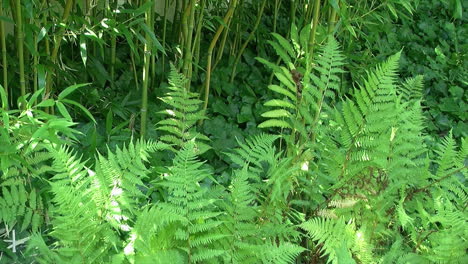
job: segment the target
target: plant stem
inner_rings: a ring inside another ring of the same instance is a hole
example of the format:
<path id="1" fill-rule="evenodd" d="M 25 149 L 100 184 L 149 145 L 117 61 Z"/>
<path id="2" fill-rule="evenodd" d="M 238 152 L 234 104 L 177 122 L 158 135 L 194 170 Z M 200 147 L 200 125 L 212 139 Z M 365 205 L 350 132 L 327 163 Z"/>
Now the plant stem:
<path id="1" fill-rule="evenodd" d="M 62 26 L 59 31 L 55 38 L 54 49 L 53 47 L 52 53 L 50 59 L 52 64 L 56 64 L 57 57 L 61 42 L 62 39 L 65 31 L 65 25 L 62 25 Z M 66 24 L 67 21 L 71 11 L 73 4 L 73 0 L 67 0 L 63 13 L 61 21 L 62 24 Z M 47 73 L 46 82 L 46 97 L 50 92 L 51 94 L 52 82 L 52 78 L 54 74 L 54 68 L 53 68 Z"/>
<path id="2" fill-rule="evenodd" d="M 19 83 L 20 81 L 21 96 L 24 96 L 26 93 L 25 77 L 24 68 L 24 45 L 23 41 L 24 39 L 22 25 L 22 13 L 21 2 L 20 0 L 16 0 L 15 4 L 16 12 L 16 34 L 18 50 L 19 70 L 20 78 Z"/>
<path id="3" fill-rule="evenodd" d="M 337 20 L 337 10 L 330 5 L 331 11 L 329 18 L 328 25 L 328 34 L 332 34 L 335 28 L 335 27 Z M 340 5 L 339 1 L 337 1 L 338 6 Z"/>
<path id="4" fill-rule="evenodd" d="M 214 48 L 224 28 L 225 23 L 226 25 L 231 18 L 237 5 L 238 0 L 232 0 L 225 16 L 223 19 L 224 25 L 222 24 L 220 24 L 212 40 L 208 49 L 207 58 L 206 77 L 204 87 L 205 88 L 204 93 L 204 103 L 203 110 L 206 110 L 208 105 L 210 86 L 211 72 L 212 56 Z M 203 121 L 201 119 L 199 123 L 201 125 Z"/>
<path id="5" fill-rule="evenodd" d="M 308 47 L 310 61 L 311 59 L 312 61 L 314 49 L 315 44 L 316 34 L 319 18 L 321 4 L 321 0 L 315 0 L 314 9 L 314 13 L 313 17 L 312 28 L 310 34 L 309 42 Z"/>
<path id="6" fill-rule="evenodd" d="M 232 83 L 233 82 L 235 77 L 237 64 L 238 64 L 243 53 L 247 46 L 254 36 L 257 29 L 261 21 L 266 3 L 268 1 L 264 0 L 263 0 L 262 4 L 259 10 L 257 15 L 257 19 L 254 25 L 254 27 L 250 33 L 248 37 L 241 47 L 241 48 L 237 55 L 233 67 L 232 65 L 231 77 L 230 82 Z"/>
<path id="7" fill-rule="evenodd" d="M 8 64 L 7 57 L 6 44 L 5 37 L 6 39 L 6 34 L 3 20 L 0 20 L 0 31 L 1 45 L 2 55 L 3 75 L 3 87 L 5 90 L 7 101 L 5 102 L 6 106 L 7 110 L 8 108 L 8 101 L 9 96 L 8 81 Z M 3 16 L 3 3 L 0 3 L 0 16 Z"/>
<path id="8" fill-rule="evenodd" d="M 198 68 L 200 56 L 201 33 L 201 32 L 203 25 L 204 14 L 205 0 L 200 0 L 200 12 L 198 16 L 196 32 L 195 39 L 195 45 L 194 45 L 192 53 L 194 54 L 194 62 L 195 66 L 194 73 L 195 76 L 198 76 Z"/>
<path id="9" fill-rule="evenodd" d="M 110 78 L 111 76 L 110 85 L 113 90 L 115 83 L 115 72 L 116 52 L 116 34 L 112 29 L 111 32 L 111 53 L 110 72 Z M 111 8 L 111 4 L 109 2 L 108 9 L 108 15 L 113 17 L 115 23 L 117 23 L 116 14 L 115 10 L 117 9 L 117 1 L 115 1 L 115 6 Z"/>
<path id="10" fill-rule="evenodd" d="M 168 17 L 168 12 L 169 0 L 165 0 L 164 3 L 164 12 L 163 31 L 163 36 L 162 45 L 165 49 L 166 45 L 167 25 Z M 165 63 L 166 55 L 163 54 L 162 57 L 162 72 L 164 75 L 165 69 Z"/>
<path id="11" fill-rule="evenodd" d="M 145 138 L 146 134 L 147 118 L 148 96 L 149 71 L 151 50 L 150 52 L 151 40 L 150 35 L 146 32 L 145 37 L 146 41 L 144 45 L 144 61 L 142 87 L 142 95 L 141 118 L 141 123 L 140 134 L 141 138 Z M 151 27 L 151 10 L 145 11 L 145 20 L 146 24 L 150 30 L 154 30 Z M 147 3 L 150 0 L 146 0 Z"/>
<path id="12" fill-rule="evenodd" d="M 186 40 L 184 48 L 185 48 L 183 63 L 183 73 L 187 78 L 189 80 L 186 85 L 187 90 L 190 90 L 192 62 L 193 58 L 192 49 L 193 43 L 194 16 L 195 18 L 195 8 L 196 0 L 190 0 L 186 7 L 186 11 L 184 16 L 186 17 L 186 25 L 184 26 L 185 30 L 185 38 Z"/>

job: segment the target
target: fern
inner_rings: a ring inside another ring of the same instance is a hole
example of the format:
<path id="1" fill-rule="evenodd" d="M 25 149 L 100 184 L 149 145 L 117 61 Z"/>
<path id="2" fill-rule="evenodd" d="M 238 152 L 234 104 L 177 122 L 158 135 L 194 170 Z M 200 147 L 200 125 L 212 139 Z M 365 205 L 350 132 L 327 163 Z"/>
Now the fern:
<path id="1" fill-rule="evenodd" d="M 170 194 L 167 201 L 161 205 L 162 208 L 180 216 L 184 219 L 177 226 L 174 232 L 175 239 L 178 241 L 177 246 L 183 252 L 185 252 L 188 263 L 194 263 L 205 262 L 223 255 L 225 251 L 217 247 L 217 242 L 225 236 L 221 233 L 216 231 L 222 223 L 218 218 L 221 213 L 214 204 L 216 200 L 212 198 L 208 195 L 209 190 L 200 186 L 201 182 L 209 177 L 209 173 L 206 169 L 202 168 L 203 163 L 196 160 L 195 142 L 189 141 L 186 146 L 179 151 L 173 161 L 173 166 L 169 168 L 169 173 L 160 185 L 166 187 Z"/>
<path id="2" fill-rule="evenodd" d="M 108 262 L 112 259 L 118 259 L 122 250 L 126 254 L 124 247 L 132 229 L 133 223 L 140 214 L 135 209 L 146 203 L 145 196 L 141 189 L 145 187 L 141 179 L 146 177 L 148 170 L 144 164 L 148 157 L 149 153 L 166 148 L 165 144 L 150 142 L 142 142 L 138 141 L 121 149 L 117 148 L 116 153 L 109 152 L 107 159 L 99 154 L 95 171 L 86 167 L 84 162 L 65 147 L 51 148 L 54 158 L 53 168 L 56 174 L 52 178 L 50 183 L 53 196 L 52 201 L 54 205 L 50 213 L 51 222 L 53 229 L 48 235 L 56 241 L 57 247 L 46 250 L 41 246 L 44 242 L 40 239 L 35 239 L 31 245 L 32 250 L 40 251 L 40 258 L 46 263 L 52 259 L 58 259 L 62 262 L 83 263 Z"/>
<path id="3" fill-rule="evenodd" d="M 341 68 L 344 58 L 339 52 L 337 41 L 331 37 L 317 58 L 313 69 L 309 69 L 309 64 L 301 60 L 300 68 L 296 68 L 292 61 L 288 56 L 293 54 L 293 47 L 283 39 L 276 37 L 280 44 L 270 42 L 282 59 L 286 62 L 288 67 L 278 66 L 272 66 L 272 64 L 260 59 L 258 60 L 270 67 L 281 84 L 279 85 L 274 84 L 269 86 L 269 89 L 276 93 L 279 97 L 266 102 L 264 106 L 273 107 L 274 109 L 266 112 L 261 115 L 267 119 L 258 126 L 264 128 L 278 127 L 288 129 L 292 129 L 290 137 L 286 137 L 289 148 L 294 148 L 296 153 L 301 153 L 303 146 L 311 136 L 316 137 L 320 117 L 324 109 L 328 109 L 328 103 L 333 100 L 338 92 L 340 80 L 338 75 L 343 72 Z M 300 135 L 298 141 L 296 139 L 296 132 Z"/>
<path id="4" fill-rule="evenodd" d="M 210 140 L 205 136 L 196 132 L 194 125 L 200 120 L 206 119 L 204 112 L 201 108 L 202 101 L 198 99 L 198 94 L 186 90 L 185 85 L 188 80 L 182 74 L 178 73 L 175 67 L 171 64 L 171 71 L 169 77 L 169 91 L 161 100 L 171 108 L 159 112 L 167 116 L 168 117 L 157 123 L 156 128 L 158 130 L 165 131 L 166 134 L 162 136 L 158 139 L 173 146 L 174 151 L 183 147 L 186 142 L 196 137 L 197 147 L 201 154 L 210 148 L 208 146 L 204 141 Z"/>

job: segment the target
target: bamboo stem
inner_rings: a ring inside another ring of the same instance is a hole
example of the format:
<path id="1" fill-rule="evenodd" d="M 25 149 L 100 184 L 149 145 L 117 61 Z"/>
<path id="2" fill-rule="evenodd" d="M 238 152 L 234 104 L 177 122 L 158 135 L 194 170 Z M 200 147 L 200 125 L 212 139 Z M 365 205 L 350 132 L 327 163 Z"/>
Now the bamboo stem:
<path id="1" fill-rule="evenodd" d="M 151 40 L 150 35 L 146 32 L 145 37 L 146 41 L 144 45 L 144 61 L 142 87 L 142 95 L 141 118 L 141 123 L 140 134 L 141 138 L 145 138 L 146 134 L 147 118 L 148 96 L 149 71 L 151 50 L 150 52 Z M 145 12 L 145 21 L 147 26 L 152 30 L 151 25 L 151 10 Z M 146 0 L 147 2 L 151 0 Z"/>
<path id="2" fill-rule="evenodd" d="M 241 47 L 241 48 L 237 55 L 233 67 L 232 65 L 231 77 L 230 82 L 232 83 L 234 80 L 236 72 L 237 64 L 238 64 L 243 53 L 247 46 L 254 36 L 259 25 L 261 21 L 266 3 L 267 3 L 267 0 L 263 0 L 262 4 L 259 10 L 257 15 L 257 19 L 254 25 L 254 27 L 250 33 L 248 37 Z"/>
<path id="3" fill-rule="evenodd" d="M 314 9 L 314 13 L 313 17 L 312 28 L 310 34 L 309 42 L 308 47 L 309 55 L 310 60 L 312 60 L 313 56 L 317 29 L 319 18 L 321 4 L 321 0 L 315 0 Z"/>
<path id="4" fill-rule="evenodd" d="M 337 10 L 334 10 L 336 9 L 332 7 L 334 6 L 330 6 L 331 10 L 330 16 L 329 17 L 328 30 L 328 34 L 332 34 L 334 31 L 337 20 Z M 338 6 L 340 5 L 339 1 L 337 1 Z"/>
<path id="5" fill-rule="evenodd" d="M 166 45 L 167 25 L 168 17 L 168 12 L 169 0 L 165 0 L 164 5 L 164 12 L 163 31 L 163 36 L 162 45 L 165 49 Z M 162 71 L 164 75 L 165 69 L 165 63 L 166 55 L 163 54 L 162 57 Z"/>
<path id="6" fill-rule="evenodd" d="M 56 64 L 58 53 L 60 46 L 65 30 L 65 29 L 64 25 L 62 25 L 55 39 L 54 47 L 52 51 L 51 57 L 50 57 L 52 64 Z M 67 0 L 63 13 L 61 21 L 62 24 L 66 24 L 67 21 L 71 11 L 73 4 L 73 0 Z M 54 74 L 54 68 L 53 68 L 47 73 L 46 82 L 46 95 L 50 94 L 51 93 L 52 83 L 52 78 Z"/>
<path id="7" fill-rule="evenodd" d="M 214 48 L 219 38 L 219 37 L 224 29 L 224 25 L 225 24 L 229 23 L 228 22 L 231 18 L 237 5 L 238 0 L 232 0 L 227 12 L 223 20 L 224 24 L 223 24 L 220 24 L 210 44 L 207 54 L 207 60 L 206 77 L 204 87 L 205 88 L 204 93 L 204 103 L 203 110 L 206 110 L 208 105 L 210 87 L 211 73 L 212 56 Z M 202 120 L 200 120 L 199 124 L 201 125 L 202 124 Z"/>
<path id="8" fill-rule="evenodd" d="M 200 57 L 200 52 L 201 36 L 201 32 L 203 25 L 204 14 L 205 0 L 200 0 L 200 12 L 198 16 L 197 27 L 196 29 L 195 42 L 192 53 L 195 54 L 194 57 L 194 63 L 196 67 L 195 66 L 194 72 L 195 76 L 198 76 L 198 68 Z"/>
<path id="9" fill-rule="evenodd" d="M 24 38 L 22 26 L 22 13 L 21 2 L 20 0 L 16 0 L 15 4 L 16 12 L 16 34 L 18 50 L 19 70 L 20 78 L 19 83 L 20 81 L 21 96 L 24 96 L 26 93 L 25 73 L 24 70 L 24 44 L 23 42 Z"/>
<path id="10" fill-rule="evenodd" d="M 115 72 L 116 52 L 116 34 L 112 29 L 111 31 L 111 53 L 110 78 L 111 76 L 110 85 L 112 89 L 113 89 L 115 85 Z M 109 2 L 108 7 L 108 12 L 113 18 L 116 24 L 117 22 L 115 9 L 116 11 L 118 2 L 115 0 L 115 4 L 114 9 L 113 11 Z"/>
<path id="11" fill-rule="evenodd" d="M 185 39 L 184 51 L 183 68 L 183 74 L 191 81 L 191 66 L 193 58 L 192 54 L 193 38 L 194 20 L 195 12 L 195 8 L 196 0 L 190 0 L 186 7 L 185 16 L 184 14 L 185 20 L 184 27 L 185 35 L 184 39 Z M 190 81 L 188 81 L 186 85 L 187 90 L 190 90 Z"/>
<path id="12" fill-rule="evenodd" d="M 8 105 L 9 100 L 8 75 L 8 64 L 7 57 L 6 44 L 5 37 L 6 39 L 6 34 L 3 20 L 0 20 L 0 31 L 1 37 L 0 35 L 1 41 L 2 58 L 3 72 L 3 86 L 5 90 L 7 101 L 5 102 L 6 106 L 6 109 L 8 109 L 9 103 Z M 3 16 L 3 3 L 0 3 L 0 16 Z"/>

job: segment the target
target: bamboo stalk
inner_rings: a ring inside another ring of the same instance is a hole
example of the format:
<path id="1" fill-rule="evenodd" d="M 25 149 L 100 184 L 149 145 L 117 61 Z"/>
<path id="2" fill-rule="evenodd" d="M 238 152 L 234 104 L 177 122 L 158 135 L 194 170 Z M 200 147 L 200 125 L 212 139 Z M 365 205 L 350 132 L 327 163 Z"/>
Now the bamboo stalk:
<path id="1" fill-rule="evenodd" d="M 21 2 L 20 0 L 16 0 L 15 4 L 16 12 L 16 35 L 18 51 L 19 71 L 20 77 L 20 81 L 19 79 L 20 84 L 21 96 L 24 96 L 26 93 L 25 73 L 24 70 L 24 44 L 23 42 L 24 38 L 22 26 L 22 13 Z"/>
<path id="2" fill-rule="evenodd" d="M 3 74 L 3 87 L 4 87 L 7 98 L 6 106 L 7 110 L 9 105 L 8 103 L 9 99 L 8 76 L 8 65 L 7 56 L 5 36 L 6 34 L 3 20 L 0 20 L 0 32 L 2 56 Z M 3 3 L 0 3 L 0 16 L 3 16 Z"/>
<path id="3" fill-rule="evenodd" d="M 313 57 L 317 28 L 319 19 L 319 17 L 321 4 L 321 0 L 315 0 L 314 8 L 314 12 L 312 25 L 312 29 L 311 29 L 309 41 L 308 45 L 309 57 L 311 61 Z"/>
<path id="4" fill-rule="evenodd" d="M 204 93 L 204 103 L 203 110 L 206 110 L 208 105 L 210 87 L 211 73 L 212 56 L 214 48 L 219 38 L 219 37 L 224 29 L 224 25 L 225 24 L 229 23 L 228 22 L 231 18 L 237 5 L 238 0 L 232 0 L 229 7 L 227 12 L 223 20 L 224 24 L 223 24 L 220 24 L 210 44 L 207 54 L 207 60 L 206 77 L 204 87 L 205 88 Z M 202 124 L 202 120 L 200 120 L 199 124 L 201 125 Z"/>
<path id="5" fill-rule="evenodd" d="M 233 66 L 232 66 L 230 83 L 231 81 L 231 84 L 234 80 L 236 72 L 237 64 L 238 64 L 243 53 L 247 46 L 254 36 L 259 25 L 261 21 L 267 0 L 263 0 L 262 4 L 259 10 L 257 15 L 257 19 L 254 25 L 254 27 L 250 33 L 248 37 L 241 47 L 241 48 L 237 55 Z"/>
<path id="6" fill-rule="evenodd" d="M 230 29 L 231 28 L 232 20 L 230 20 L 227 26 L 228 26 L 227 29 L 224 30 L 220 47 L 218 50 L 217 54 L 213 68 L 213 70 L 215 69 L 217 65 L 220 61 L 221 60 L 224 53 L 225 46 Z"/>
<path id="7" fill-rule="evenodd" d="M 186 22 L 184 27 L 185 35 L 184 39 L 187 41 L 185 41 L 184 50 L 185 48 L 183 63 L 183 74 L 190 80 L 191 74 L 191 65 L 193 60 L 192 53 L 194 21 L 195 12 L 195 8 L 196 0 L 190 0 L 190 2 L 186 5 L 186 9 L 184 17 Z M 190 81 L 186 85 L 187 90 L 190 90 Z"/>
<path id="8" fill-rule="evenodd" d="M 156 62 L 155 57 L 156 59 L 156 55 L 155 53 L 151 53 L 151 58 L 150 56 L 151 64 L 150 62 L 151 66 L 150 67 L 151 73 L 150 77 L 151 85 L 150 87 L 154 87 L 156 78 Z M 155 14 L 156 2 L 155 0 L 151 8 L 151 28 L 153 31 L 156 27 L 155 22 Z"/>
<path id="9" fill-rule="evenodd" d="M 110 84 L 111 88 L 113 89 L 115 85 L 115 72 L 116 52 L 116 34 L 112 29 L 111 31 L 111 56 L 110 75 L 111 79 Z M 111 15 L 116 23 L 117 23 L 116 14 L 115 10 L 116 10 L 118 6 L 118 1 L 114 0 L 114 9 L 113 11 L 109 2 L 108 7 L 108 11 L 110 16 Z"/>
<path id="10" fill-rule="evenodd" d="M 200 57 L 200 52 L 201 36 L 201 32 L 203 25 L 204 14 L 205 0 L 200 0 L 200 12 L 198 16 L 196 32 L 193 50 L 192 52 L 194 55 L 194 63 L 196 66 L 194 70 L 195 77 L 196 75 L 197 77 L 199 66 L 198 68 Z"/>
<path id="11" fill-rule="evenodd" d="M 141 118 L 141 123 L 140 134 L 141 138 L 145 138 L 146 134 L 147 118 L 148 97 L 149 71 L 151 50 L 150 52 L 151 40 L 150 35 L 146 32 L 145 37 L 146 41 L 144 45 L 144 61 L 142 87 L 142 95 Z M 152 30 L 151 25 L 151 10 L 145 12 L 145 21 L 147 26 Z M 146 0 L 147 2 L 151 0 Z"/>
<path id="12" fill-rule="evenodd" d="M 165 49 L 166 45 L 167 25 L 168 17 L 168 12 L 169 0 L 165 0 L 164 5 L 164 12 L 163 10 L 164 15 L 163 28 L 163 36 L 162 45 Z M 166 55 L 163 54 L 162 57 L 162 71 L 164 74 L 165 70 L 165 63 Z"/>
<path id="13" fill-rule="evenodd" d="M 334 10 L 336 9 L 332 7 L 334 6 L 330 6 L 331 10 L 331 12 L 329 17 L 328 30 L 328 34 L 332 34 L 334 31 L 337 20 L 337 10 Z M 339 6 L 340 3 L 339 0 L 337 0 L 337 5 Z"/>
<path id="14" fill-rule="evenodd" d="M 52 64 L 55 64 L 57 59 L 58 53 L 63 36 L 65 31 L 65 27 L 61 27 L 55 39 L 54 47 L 52 51 L 51 57 L 50 57 Z M 63 13 L 61 21 L 61 23 L 66 24 L 67 21 L 71 11 L 73 4 L 74 0 L 67 0 Z M 53 68 L 47 73 L 46 82 L 46 95 L 47 95 L 51 93 L 52 83 L 52 77 L 54 74 L 54 68 Z"/>

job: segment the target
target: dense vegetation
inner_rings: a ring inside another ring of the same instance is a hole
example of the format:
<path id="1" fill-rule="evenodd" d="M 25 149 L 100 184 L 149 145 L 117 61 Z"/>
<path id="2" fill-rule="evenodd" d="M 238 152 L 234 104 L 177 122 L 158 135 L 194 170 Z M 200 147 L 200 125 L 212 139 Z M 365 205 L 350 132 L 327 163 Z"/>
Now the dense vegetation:
<path id="1" fill-rule="evenodd" d="M 0 43 L 2 51 L 0 85 L 0 263 L 451 263 L 468 263 L 467 195 L 466 176 L 468 160 L 467 125 L 467 55 L 466 9 L 462 0 L 326 0 L 143 0 L 137 1 L 5 0 L 0 3 Z"/>

